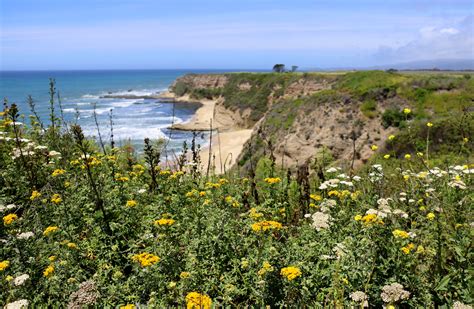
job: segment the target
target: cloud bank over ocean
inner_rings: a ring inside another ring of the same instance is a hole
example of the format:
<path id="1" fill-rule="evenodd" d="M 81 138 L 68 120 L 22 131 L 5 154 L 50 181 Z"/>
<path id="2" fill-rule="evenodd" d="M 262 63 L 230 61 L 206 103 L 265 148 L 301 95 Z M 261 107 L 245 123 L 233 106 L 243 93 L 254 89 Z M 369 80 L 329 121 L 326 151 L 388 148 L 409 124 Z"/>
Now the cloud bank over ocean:
<path id="1" fill-rule="evenodd" d="M 398 47 L 390 47 L 384 46 L 376 53 L 376 57 L 381 60 L 388 61 L 396 61 L 400 62 L 405 61 L 439 59 L 470 59 L 474 59 L 474 15 L 471 14 L 458 23 L 449 25 L 439 26 L 428 26 L 420 29 L 416 39 Z"/>

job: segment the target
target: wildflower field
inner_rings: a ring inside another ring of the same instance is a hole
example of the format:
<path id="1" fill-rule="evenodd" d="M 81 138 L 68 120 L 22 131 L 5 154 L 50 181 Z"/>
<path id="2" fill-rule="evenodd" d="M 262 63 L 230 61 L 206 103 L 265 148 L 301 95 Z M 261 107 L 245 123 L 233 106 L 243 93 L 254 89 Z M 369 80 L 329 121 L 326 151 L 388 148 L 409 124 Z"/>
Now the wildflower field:
<path id="1" fill-rule="evenodd" d="M 133 308 L 185 307 L 190 308 L 249 307 L 364 308 L 413 308 L 418 307 L 467 308 L 474 302 L 472 289 L 473 233 L 473 189 L 472 132 L 462 131 L 450 156 L 439 157 L 429 151 L 398 153 L 395 146 L 401 135 L 389 136 L 386 148 L 373 147 L 374 156 L 367 165 L 354 172 L 330 164 L 319 174 L 281 170 L 272 164 L 257 164 L 257 171 L 248 173 L 235 169 L 223 175 L 205 174 L 190 156 L 181 155 L 172 166 L 160 161 L 160 146 L 146 139 L 143 155 L 138 156 L 127 148 L 105 147 L 85 138 L 79 126 L 62 122 L 53 112 L 48 127 L 33 116 L 29 125 L 19 121 L 19 112 L 14 104 L 5 104 L 0 125 L 0 304 L 13 306 L 81 308 L 85 306 Z M 439 124 L 433 121 L 423 125 L 429 133 Z M 190 150 L 197 153 L 196 144 Z"/>

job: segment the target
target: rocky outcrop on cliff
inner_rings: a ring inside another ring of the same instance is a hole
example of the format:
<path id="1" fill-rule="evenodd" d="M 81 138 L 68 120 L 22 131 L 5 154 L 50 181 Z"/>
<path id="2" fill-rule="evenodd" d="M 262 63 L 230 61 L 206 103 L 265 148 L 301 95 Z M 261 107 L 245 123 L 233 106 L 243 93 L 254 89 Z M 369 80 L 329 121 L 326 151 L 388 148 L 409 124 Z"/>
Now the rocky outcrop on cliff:
<path id="1" fill-rule="evenodd" d="M 175 88 L 178 84 L 182 83 L 187 85 L 191 89 L 201 89 L 222 88 L 227 84 L 228 78 L 226 75 L 220 74 L 188 74 L 179 78 L 172 84 L 170 88 Z"/>

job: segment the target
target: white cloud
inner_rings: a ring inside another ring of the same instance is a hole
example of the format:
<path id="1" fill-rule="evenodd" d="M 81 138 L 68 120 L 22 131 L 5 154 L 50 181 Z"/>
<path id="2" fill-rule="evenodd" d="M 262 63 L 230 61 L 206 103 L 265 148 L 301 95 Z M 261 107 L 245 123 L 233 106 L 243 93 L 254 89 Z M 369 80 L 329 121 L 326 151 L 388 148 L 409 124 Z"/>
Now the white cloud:
<path id="1" fill-rule="evenodd" d="M 390 63 L 388 62 L 402 62 L 418 60 L 447 59 L 474 59 L 474 15 L 469 15 L 460 22 L 456 24 L 439 26 L 434 27 L 432 26 L 422 27 L 414 40 L 400 46 L 381 46 L 375 56 L 380 62 Z"/>

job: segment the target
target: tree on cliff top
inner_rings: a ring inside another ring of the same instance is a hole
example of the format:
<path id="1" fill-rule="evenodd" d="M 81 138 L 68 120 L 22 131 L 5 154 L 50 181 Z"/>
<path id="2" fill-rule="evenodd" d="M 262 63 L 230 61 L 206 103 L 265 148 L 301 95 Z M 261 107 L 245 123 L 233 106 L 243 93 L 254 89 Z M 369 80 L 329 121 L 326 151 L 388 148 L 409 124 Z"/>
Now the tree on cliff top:
<path id="1" fill-rule="evenodd" d="M 283 64 L 275 64 L 273 67 L 273 71 L 279 73 L 281 73 L 285 71 L 285 65 Z"/>

